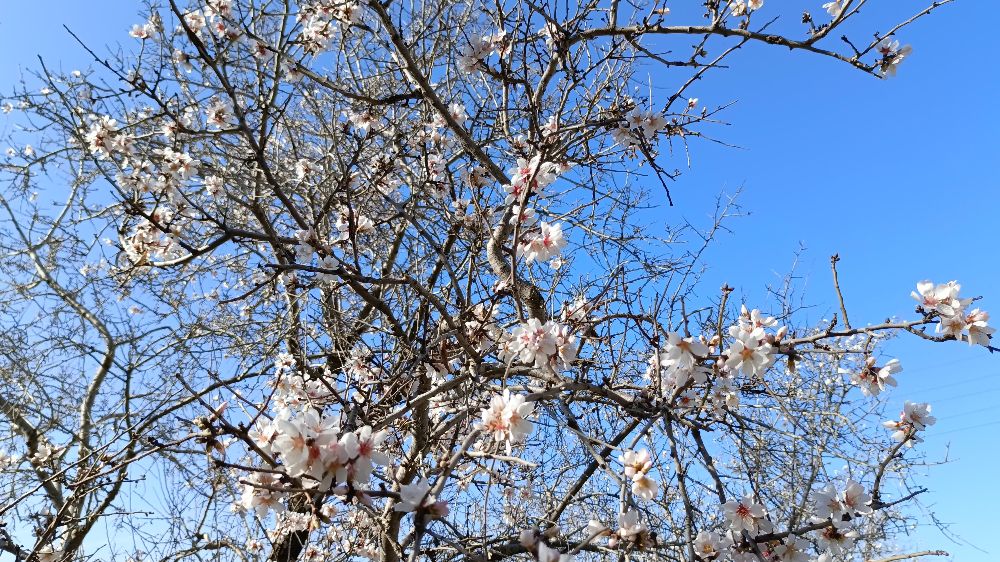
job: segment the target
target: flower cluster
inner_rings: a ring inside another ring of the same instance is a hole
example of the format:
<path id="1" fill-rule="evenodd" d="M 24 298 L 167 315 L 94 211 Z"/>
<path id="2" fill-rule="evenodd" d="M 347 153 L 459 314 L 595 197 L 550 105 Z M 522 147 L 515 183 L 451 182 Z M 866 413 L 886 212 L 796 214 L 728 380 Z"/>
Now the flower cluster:
<path id="1" fill-rule="evenodd" d="M 657 362 L 652 367 L 659 367 L 660 385 L 664 392 L 685 387 L 690 380 L 696 383 L 704 383 L 707 379 L 709 370 L 699 362 L 709 354 L 709 349 L 703 337 L 683 337 L 679 334 L 674 332 L 668 332 L 666 345 L 652 360 Z"/>
<path id="2" fill-rule="evenodd" d="M 123 249 L 129 259 L 133 264 L 144 265 L 152 258 L 166 259 L 174 256 L 175 251 L 179 248 L 172 234 L 167 233 L 148 220 L 142 219 L 133 230 L 132 234 L 123 240 Z M 165 222 L 170 220 L 169 212 L 159 212 L 154 215 L 154 219 L 158 218 Z"/>
<path id="3" fill-rule="evenodd" d="M 510 454 L 512 444 L 522 442 L 533 430 L 533 423 L 527 419 L 534 411 L 534 404 L 525 401 L 525 395 L 512 395 L 509 390 L 505 389 L 502 395 L 494 396 L 491 400 L 489 407 L 482 409 L 481 416 L 481 426 L 483 430 L 491 435 L 496 442 L 505 442 L 508 454 Z"/>
<path id="4" fill-rule="evenodd" d="M 502 358 L 509 362 L 515 359 L 538 368 L 546 368 L 554 370 L 563 370 L 568 368 L 576 358 L 578 340 L 567 325 L 551 320 L 541 323 L 537 318 L 532 318 L 518 326 L 504 343 L 501 352 Z"/>
<path id="5" fill-rule="evenodd" d="M 916 433 L 923 430 L 927 427 L 936 423 L 936 418 L 930 415 L 931 407 L 928 403 L 917 403 L 906 401 L 898 421 L 892 420 L 883 422 L 883 426 L 894 431 L 891 438 L 896 441 L 903 442 L 910 446 L 915 442 L 923 441 Z"/>
<path id="6" fill-rule="evenodd" d="M 843 491 L 839 491 L 834 484 L 830 483 L 821 489 L 814 492 L 814 510 L 816 517 L 822 520 L 830 519 L 835 526 L 842 527 L 846 526 L 849 520 L 860 515 L 869 515 L 873 513 L 873 508 L 871 507 L 872 497 L 867 493 L 862 485 L 850 479 Z"/>
<path id="7" fill-rule="evenodd" d="M 317 0 L 302 5 L 297 18 L 302 27 L 301 40 L 307 52 L 313 54 L 319 53 L 328 49 L 339 28 L 338 22 L 348 25 L 358 23 L 361 18 L 361 12 L 359 4 L 351 0 Z"/>
<path id="8" fill-rule="evenodd" d="M 622 124 L 611 130 L 611 135 L 616 142 L 626 147 L 651 143 L 659 132 L 667 128 L 668 123 L 663 115 L 652 111 L 645 111 L 635 108 L 626 117 Z"/>
<path id="9" fill-rule="evenodd" d="M 763 8 L 764 0 L 731 0 L 730 3 L 731 12 L 734 17 L 741 17 L 746 15 L 750 12 Z"/>
<path id="10" fill-rule="evenodd" d="M 860 370 L 839 369 L 841 373 L 850 374 L 851 382 L 859 387 L 865 396 L 876 396 L 885 389 L 887 385 L 895 387 L 897 383 L 893 375 L 903 370 L 899 359 L 892 359 L 883 366 L 877 366 L 875 357 L 867 357 Z"/>
<path id="11" fill-rule="evenodd" d="M 911 296 L 918 301 L 920 308 L 926 313 L 936 313 L 940 319 L 935 331 L 959 340 L 965 339 L 970 345 L 979 344 L 987 347 L 996 328 L 988 326 L 989 314 L 978 308 L 967 310 L 973 299 L 959 297 L 960 285 L 955 281 L 936 285 L 930 281 L 922 281 L 917 284 L 917 291 L 911 292 Z"/>
<path id="12" fill-rule="evenodd" d="M 464 73 L 472 73 L 481 67 L 483 59 L 496 52 L 503 54 L 507 43 L 506 38 L 506 34 L 503 30 L 496 34 L 484 36 L 475 36 L 464 46 L 460 49 L 457 63 L 460 71 Z"/>
<path id="13" fill-rule="evenodd" d="M 518 158 L 516 167 L 509 170 L 509 174 L 511 178 L 511 183 L 503 187 L 508 194 L 504 203 L 510 204 L 520 202 L 522 196 L 526 190 L 536 194 L 541 192 L 556 180 L 561 169 L 559 164 L 551 162 L 543 162 L 536 156 L 530 159 Z"/>
<path id="14" fill-rule="evenodd" d="M 375 464 L 387 466 L 390 459 L 379 448 L 387 435 L 386 431 L 374 432 L 370 426 L 364 426 L 355 431 L 342 431 L 338 416 L 325 416 L 312 407 L 308 407 L 295 415 L 290 410 L 280 409 L 276 419 L 262 424 L 252 434 L 256 445 L 263 452 L 280 459 L 284 473 L 289 476 L 303 478 L 303 486 L 328 490 L 337 484 L 351 483 L 360 484 L 369 480 Z M 280 490 L 274 490 L 278 483 L 274 478 L 259 474 L 244 486 L 243 506 L 255 509 L 259 515 L 264 514 L 283 498 Z"/>
<path id="15" fill-rule="evenodd" d="M 620 514 L 618 518 L 618 530 L 609 537 L 608 545 L 611 549 L 619 546 L 622 541 L 634 547 L 639 549 L 651 546 L 652 542 L 652 536 L 647 526 L 641 521 L 639 512 L 631 509 Z"/>
<path id="16" fill-rule="evenodd" d="M 131 143 L 128 135 L 120 134 L 117 121 L 109 116 L 95 116 L 88 130 L 84 136 L 88 149 L 99 158 L 110 158 L 113 154 L 131 152 Z"/>
<path id="17" fill-rule="evenodd" d="M 890 37 L 884 37 L 877 46 L 878 51 L 882 57 L 879 63 L 879 69 L 883 77 L 892 77 L 896 75 L 899 65 L 905 58 L 911 54 L 912 50 L 911 45 L 905 45 L 901 47 L 898 41 L 894 40 Z"/>
<path id="18" fill-rule="evenodd" d="M 768 334 L 765 329 L 777 325 L 777 321 L 772 317 L 764 317 L 758 309 L 750 311 L 743 305 L 738 324 L 729 328 L 729 334 L 735 340 L 729 348 L 722 353 L 726 356 L 725 367 L 732 372 L 740 371 L 749 376 L 754 377 L 760 377 L 774 361 L 774 344 L 781 340 L 788 331 L 785 327 L 779 328 L 775 334 Z"/>
<path id="19" fill-rule="evenodd" d="M 550 224 L 543 221 L 540 225 L 539 229 L 528 233 L 524 236 L 518 249 L 518 253 L 524 256 L 527 263 L 535 261 L 546 261 L 559 256 L 567 243 L 560 223 Z"/>
<path id="20" fill-rule="evenodd" d="M 637 452 L 629 449 L 619 456 L 619 460 L 624 466 L 624 475 L 632 481 L 631 489 L 633 494 L 645 500 L 651 500 L 658 494 L 658 483 L 647 475 L 652 467 L 652 462 L 649 451 L 644 449 Z"/>
<path id="21" fill-rule="evenodd" d="M 162 168 L 173 180 L 180 181 L 187 180 L 198 174 L 198 161 L 196 160 L 186 152 L 177 151 L 167 147 L 157 151 L 162 159 Z"/>

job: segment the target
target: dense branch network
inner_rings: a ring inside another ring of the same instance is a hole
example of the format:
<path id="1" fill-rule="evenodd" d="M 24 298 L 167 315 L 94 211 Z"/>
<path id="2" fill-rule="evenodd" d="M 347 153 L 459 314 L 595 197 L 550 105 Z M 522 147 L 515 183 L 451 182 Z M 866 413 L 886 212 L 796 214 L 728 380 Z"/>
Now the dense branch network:
<path id="1" fill-rule="evenodd" d="M 120 54 L 94 55 L 95 70 L 63 74 L 41 67 L 42 90 L 24 84 L 3 108 L 21 123 L 2 169 L 3 337 L 0 343 L 1 518 L 0 549 L 25 562 L 84 559 L 97 542 L 108 559 L 349 560 L 621 559 L 792 561 L 890 557 L 892 539 L 913 520 L 907 504 L 922 492 L 907 469 L 921 457 L 912 447 L 934 420 L 929 405 L 906 402 L 899 417 L 876 427 L 902 364 L 880 358 L 880 344 L 897 334 L 991 347 L 989 316 L 960 294 L 958 283 L 918 284 L 915 318 L 852 327 L 832 259 L 839 316 L 818 326 L 803 324 L 787 295 L 773 303 L 775 317 L 700 285 L 705 249 L 738 209 L 721 198 L 710 224 L 651 228 L 646 203 L 674 200 L 674 145 L 685 147 L 723 114 L 726 105 L 706 106 L 688 92 L 710 72 L 723 72 L 743 46 L 758 44 L 830 58 L 877 77 L 891 77 L 911 51 L 895 35 L 949 1 L 937 1 L 866 42 L 851 41 L 867 0 L 835 0 L 787 20 L 762 0 L 709 0 L 692 8 L 654 3 L 414 2 L 173 0 L 151 5 Z M 643 97 L 641 73 L 656 68 L 663 81 Z"/>

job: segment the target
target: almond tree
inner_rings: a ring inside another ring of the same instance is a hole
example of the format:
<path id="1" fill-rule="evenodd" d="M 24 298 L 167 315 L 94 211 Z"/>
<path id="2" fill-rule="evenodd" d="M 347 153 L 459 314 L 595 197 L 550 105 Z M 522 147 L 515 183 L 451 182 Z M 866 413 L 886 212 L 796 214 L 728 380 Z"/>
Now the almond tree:
<path id="1" fill-rule="evenodd" d="M 724 110 L 688 97 L 692 83 L 733 63 L 733 53 L 752 42 L 817 56 L 877 77 L 893 76 L 910 51 L 895 36 L 949 0 L 935 2 L 894 26 L 861 20 L 866 0 L 835 0 L 802 14 L 756 0 L 694 3 L 497 3 L 217 0 L 183 5 L 151 4 L 119 53 L 94 52 L 94 69 L 62 75 L 44 66 L 8 100 L 22 129 L 9 140 L 20 149 L 3 161 L 3 398 L 2 548 L 20 560 L 101 559 L 438 560 L 538 559 L 835 560 L 891 555 L 892 538 L 913 521 L 909 503 L 924 490 L 910 478 L 921 434 L 935 422 L 929 405 L 907 403 L 900 417 L 883 423 L 884 398 L 903 367 L 878 351 L 885 339 L 905 332 L 932 342 L 963 341 L 991 348 L 988 317 L 952 284 L 919 283 L 914 318 L 852 327 L 832 259 L 837 316 L 821 325 L 805 325 L 788 295 L 745 307 L 731 289 L 702 287 L 703 251 L 738 208 L 722 197 L 709 223 L 650 227 L 645 206 L 677 199 L 677 154 Z"/>

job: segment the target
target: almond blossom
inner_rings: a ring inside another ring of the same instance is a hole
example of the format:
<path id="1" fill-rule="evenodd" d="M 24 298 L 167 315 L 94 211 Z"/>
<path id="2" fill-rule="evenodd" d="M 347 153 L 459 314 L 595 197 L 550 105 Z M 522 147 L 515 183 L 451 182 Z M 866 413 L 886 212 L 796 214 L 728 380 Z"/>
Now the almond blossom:
<path id="1" fill-rule="evenodd" d="M 695 554 L 702 560 L 711 560 L 722 555 L 723 552 L 728 548 L 730 541 L 717 533 L 703 530 L 698 533 L 695 539 L 694 544 Z"/>
<path id="2" fill-rule="evenodd" d="M 966 307 L 974 300 L 970 298 L 959 298 L 960 285 L 955 281 L 936 285 L 930 281 L 922 281 L 917 284 L 917 291 L 911 292 L 911 296 L 917 300 L 921 309 L 929 313 L 936 313 L 939 317 L 936 329 L 937 333 L 959 340 L 966 339 L 971 346 L 977 344 L 989 347 L 994 329 L 988 325 L 989 313 L 978 308 L 965 312 Z"/>
<path id="3" fill-rule="evenodd" d="M 763 343 L 754 335 L 744 335 L 744 338 L 737 337 L 732 344 L 723 354 L 727 357 L 725 363 L 726 368 L 734 372 L 740 371 L 749 376 L 761 376 L 773 361 L 773 348 L 769 344 Z M 739 333 L 731 329 L 730 334 Z"/>
<path id="4" fill-rule="evenodd" d="M 774 547 L 773 551 L 777 561 L 782 562 L 808 562 L 810 559 L 809 551 L 811 546 L 809 542 L 797 536 L 792 535 L 785 538 L 783 543 Z"/>
<path id="5" fill-rule="evenodd" d="M 747 530 L 753 532 L 757 531 L 759 523 L 758 520 L 764 517 L 766 512 L 763 506 L 753 501 L 752 496 L 744 496 L 742 499 L 730 501 L 722 505 L 724 514 L 730 524 L 730 528 L 737 533 Z"/>
<path id="6" fill-rule="evenodd" d="M 988 326 L 989 317 L 989 313 L 976 308 L 967 314 L 964 318 L 965 328 L 969 345 L 976 345 L 989 346 L 992 335 L 996 330 L 995 328 Z"/>
<path id="7" fill-rule="evenodd" d="M 409 484 L 405 484 L 400 487 L 400 501 L 393 507 L 396 512 L 423 512 L 434 518 L 441 518 L 448 516 L 449 510 L 446 502 L 437 500 L 434 495 L 430 493 L 431 487 L 429 481 L 425 478 L 421 478 Z"/>
<path id="8" fill-rule="evenodd" d="M 627 478 L 632 478 L 636 475 L 648 472 L 652 466 L 652 462 L 650 454 L 648 450 L 644 449 L 637 451 L 627 449 L 619 456 L 619 460 L 624 466 L 624 473 Z"/>
<path id="9" fill-rule="evenodd" d="M 689 337 L 683 338 L 678 334 L 674 332 L 667 332 L 667 342 L 660 356 L 661 365 L 671 367 L 687 370 L 693 368 L 696 364 L 698 360 L 707 356 L 709 352 L 708 346 L 698 339 L 693 337 Z"/>
<path id="10" fill-rule="evenodd" d="M 576 359 L 577 339 L 569 326 L 550 320 L 542 324 L 537 318 L 532 318 L 514 329 L 506 343 L 506 347 L 501 354 L 509 361 L 515 359 L 538 368 L 557 370 L 566 369 Z"/>
<path id="11" fill-rule="evenodd" d="M 280 476 L 269 472 L 252 472 L 248 478 L 248 482 L 244 484 L 243 491 L 240 502 L 241 507 L 248 510 L 253 510 L 260 519 L 264 519 L 271 510 L 279 513 L 285 510 L 283 500 L 287 497 L 287 493 L 277 490 L 283 486 Z"/>
<path id="12" fill-rule="evenodd" d="M 509 390 L 505 389 L 502 395 L 495 396 L 491 399 L 490 406 L 481 410 L 481 426 L 485 432 L 490 433 L 495 441 L 506 443 L 508 454 L 510 454 L 512 444 L 521 442 L 533 431 L 533 423 L 527 419 L 534 411 L 534 404 L 525 401 L 525 395 L 512 395 Z"/>
<path id="13" fill-rule="evenodd" d="M 844 506 L 845 511 L 849 514 L 853 515 L 858 514 L 865 515 L 869 515 L 874 511 L 870 505 L 872 498 L 861 484 L 853 480 L 849 480 L 845 489 L 839 496 L 840 503 Z"/>
<path id="14" fill-rule="evenodd" d="M 634 495 L 648 501 L 653 499 L 658 494 L 658 483 L 645 473 L 637 473 L 632 478 L 631 490 Z"/>
<path id="15" fill-rule="evenodd" d="M 820 548 L 830 551 L 831 553 L 839 555 L 848 553 L 854 547 L 855 541 L 859 538 L 860 534 L 856 531 L 852 529 L 844 529 L 833 526 L 823 528 L 818 534 L 817 539 Z"/>
<path id="16" fill-rule="evenodd" d="M 860 388 L 865 396 L 876 396 L 885 390 L 886 386 L 897 386 L 897 381 L 891 376 L 902 371 L 901 364 L 898 359 L 892 359 L 881 367 L 876 366 L 874 357 L 867 357 L 860 371 L 854 371 L 840 368 L 840 372 L 849 374 L 852 382 Z"/>
<path id="17" fill-rule="evenodd" d="M 637 545 L 643 545 L 649 530 L 647 526 L 641 521 L 639 512 L 633 509 L 630 509 L 620 514 L 618 520 L 618 526 L 619 528 L 609 541 L 609 546 L 613 547 L 616 546 L 619 540 L 625 540 Z"/>
<path id="18" fill-rule="evenodd" d="M 846 0 L 833 0 L 822 5 L 822 8 L 826 10 L 831 17 L 836 18 L 840 16 L 843 11 L 846 4 Z"/>
<path id="19" fill-rule="evenodd" d="M 813 492 L 814 513 L 820 519 L 825 519 L 829 518 L 833 520 L 835 524 L 841 520 L 843 514 L 847 511 L 844 505 L 841 501 L 839 492 L 834 484 L 828 483 L 821 489 Z"/>
<path id="20" fill-rule="evenodd" d="M 936 423 L 936 418 L 930 415 L 931 407 L 928 403 L 914 403 L 906 400 L 898 422 L 893 420 L 883 422 L 883 426 L 889 429 L 895 430 L 891 436 L 894 440 L 907 443 L 911 447 L 912 443 L 922 441 L 915 433 L 922 430 Z"/>
<path id="21" fill-rule="evenodd" d="M 544 221 L 540 223 L 539 232 L 528 234 L 519 247 L 519 253 L 523 254 L 527 263 L 534 261 L 546 261 L 559 255 L 567 243 L 560 223 L 550 224 Z"/>
<path id="22" fill-rule="evenodd" d="M 878 51 L 882 55 L 882 59 L 879 63 L 880 71 L 883 77 L 892 77 L 896 75 L 899 63 L 912 53 L 912 49 L 910 45 L 905 45 L 900 48 L 899 42 L 894 40 L 889 37 L 884 37 L 877 47 Z"/>

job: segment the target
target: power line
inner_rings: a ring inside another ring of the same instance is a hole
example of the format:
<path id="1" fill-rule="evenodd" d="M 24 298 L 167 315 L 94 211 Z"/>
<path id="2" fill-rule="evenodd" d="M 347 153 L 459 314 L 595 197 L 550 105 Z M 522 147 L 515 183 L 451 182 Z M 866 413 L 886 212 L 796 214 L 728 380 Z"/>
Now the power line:
<path id="1" fill-rule="evenodd" d="M 994 388 L 984 389 L 958 395 L 941 398 L 935 398 L 932 402 L 932 406 L 937 404 L 950 402 L 956 400 L 966 398 L 973 396 L 978 396 L 986 394 L 991 394 L 996 392 L 1000 392 L 1000 387 L 996 387 Z"/>
<path id="2" fill-rule="evenodd" d="M 960 428 L 952 429 L 947 431 L 941 432 L 936 432 L 932 435 L 935 437 L 948 434 L 965 431 L 973 429 L 977 429 L 990 426 L 1000 425 L 1000 420 L 995 421 L 982 424 L 973 425 Z"/>
<path id="3" fill-rule="evenodd" d="M 960 413 L 937 418 L 939 422 L 940 421 L 950 420 L 951 419 L 965 417 L 970 415 L 987 411 L 995 411 L 998 407 L 995 405 L 991 405 L 986 407 L 973 410 L 967 411 Z"/>
<path id="4" fill-rule="evenodd" d="M 909 389 L 908 392 L 923 392 L 963 385 L 988 379 L 1000 378 L 1000 373 L 990 373 L 965 379 L 953 379 L 946 383 L 932 386 L 918 387 L 914 389 Z M 903 373 L 907 372 L 905 369 Z"/>

